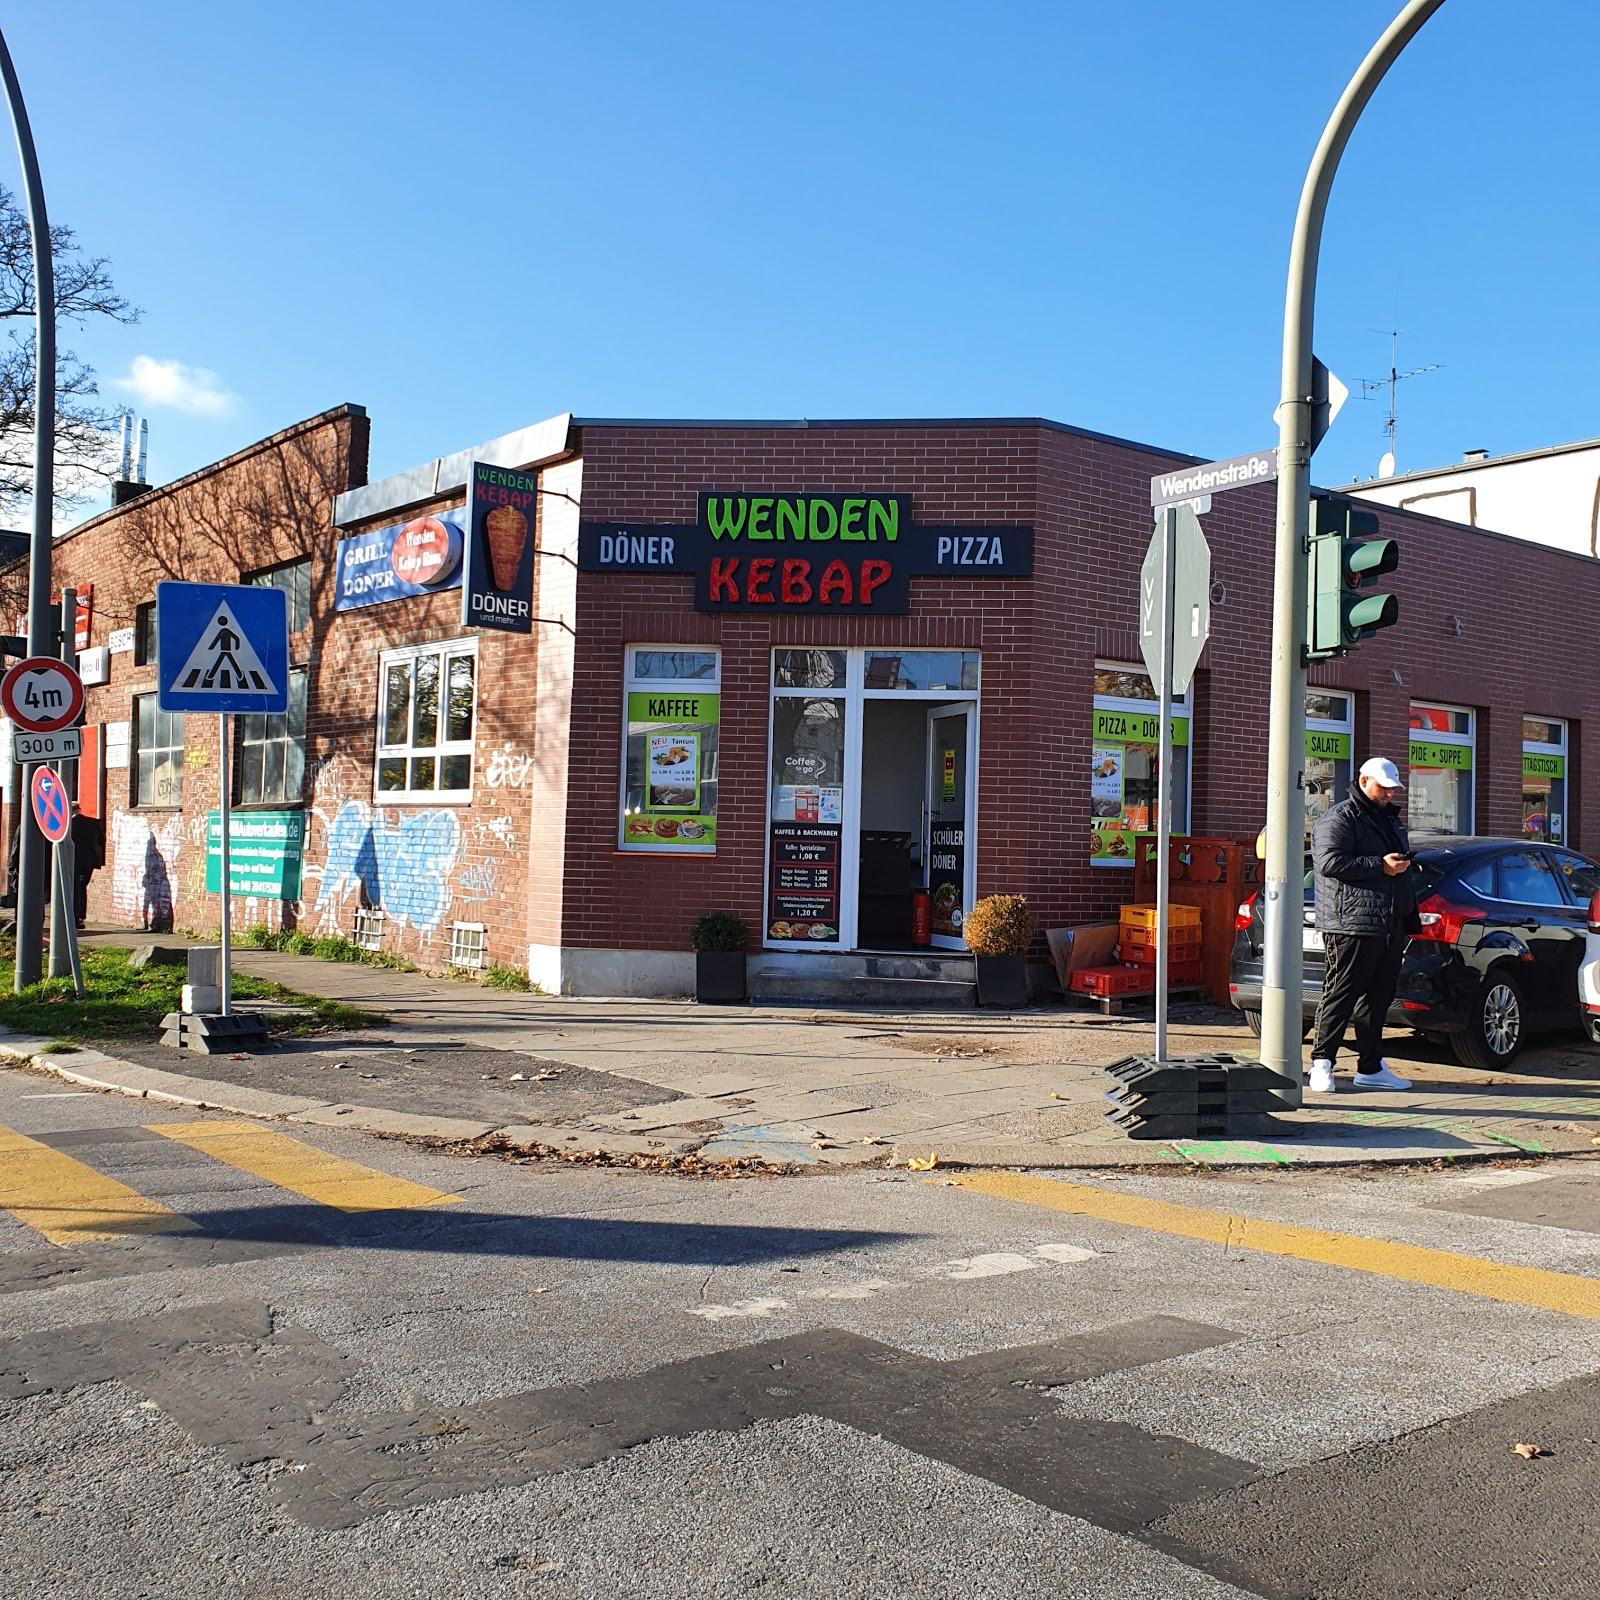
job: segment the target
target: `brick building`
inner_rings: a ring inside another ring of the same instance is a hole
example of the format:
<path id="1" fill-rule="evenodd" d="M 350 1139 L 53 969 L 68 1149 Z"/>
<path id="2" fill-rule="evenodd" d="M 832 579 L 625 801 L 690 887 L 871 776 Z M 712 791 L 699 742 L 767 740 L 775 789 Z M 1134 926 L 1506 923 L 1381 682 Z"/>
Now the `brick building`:
<path id="1" fill-rule="evenodd" d="M 757 986 L 862 971 L 863 953 L 908 947 L 912 887 L 933 890 L 933 946 L 958 952 L 961 911 L 987 892 L 1025 893 L 1044 928 L 1100 916 L 1128 897 L 1130 838 L 1154 823 L 1154 708 L 1137 645 L 1137 575 L 1148 537 L 1150 475 L 1191 458 L 1036 419 L 887 423 L 637 423 L 560 417 L 369 485 L 366 416 L 343 406 L 89 521 L 57 544 L 56 582 L 93 585 L 82 802 L 106 817 L 108 861 L 91 894 L 91 921 L 215 927 L 218 900 L 205 889 L 207 815 L 218 803 L 215 718 L 162 718 L 153 701 L 153 586 L 162 577 L 275 583 L 290 592 L 296 684 L 287 716 L 239 720 L 232 800 L 304 835 L 297 894 L 239 903 L 236 918 L 345 934 L 436 966 L 506 962 L 550 989 L 596 993 L 683 993 L 691 984 L 688 927 L 704 910 L 733 911 L 752 929 Z M 1313 810 L 1341 792 L 1359 755 L 1381 751 L 1408 765 L 1413 829 L 1550 837 L 1580 848 L 1600 844 L 1600 774 L 1587 774 L 1580 737 L 1600 701 L 1585 624 L 1600 598 L 1596 561 L 1400 510 L 1382 510 L 1383 527 L 1402 541 L 1401 624 L 1346 659 L 1311 670 L 1306 768 Z M 1178 723 L 1174 824 L 1195 834 L 1254 837 L 1264 806 L 1273 489 L 1219 494 L 1204 524 L 1213 552 L 1213 637 Z M 464 628 L 454 562 L 470 461 L 538 473 L 532 635 Z"/>

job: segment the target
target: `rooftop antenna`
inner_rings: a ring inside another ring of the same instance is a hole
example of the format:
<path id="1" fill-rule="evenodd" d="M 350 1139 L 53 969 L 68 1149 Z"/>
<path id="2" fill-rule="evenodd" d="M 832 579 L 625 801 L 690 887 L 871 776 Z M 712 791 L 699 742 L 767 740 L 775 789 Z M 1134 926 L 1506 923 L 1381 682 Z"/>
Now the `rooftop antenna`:
<path id="1" fill-rule="evenodd" d="M 1432 363 L 1423 367 L 1402 372 L 1397 369 L 1397 342 L 1401 329 L 1393 328 L 1389 330 L 1373 330 L 1388 333 L 1391 341 L 1391 361 L 1388 376 L 1376 380 L 1360 379 L 1363 398 L 1367 398 L 1383 389 L 1388 389 L 1388 414 L 1383 428 L 1389 445 L 1379 464 L 1378 475 L 1380 479 L 1394 476 L 1397 469 L 1396 436 L 1397 432 L 1397 388 L 1399 382 L 1440 369 L 1440 364 Z"/>

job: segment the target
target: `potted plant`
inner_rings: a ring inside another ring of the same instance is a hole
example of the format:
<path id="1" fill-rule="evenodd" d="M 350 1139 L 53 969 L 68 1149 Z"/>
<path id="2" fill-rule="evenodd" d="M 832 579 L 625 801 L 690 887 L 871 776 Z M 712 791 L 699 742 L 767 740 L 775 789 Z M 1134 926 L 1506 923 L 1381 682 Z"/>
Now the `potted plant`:
<path id="1" fill-rule="evenodd" d="M 1033 936 L 1033 919 L 1026 900 L 1018 895 L 993 895 L 980 900 L 967 914 L 963 927 L 965 942 L 975 956 L 979 1005 L 1013 1009 L 1028 1004 L 1028 990 L 1025 957 Z"/>
<path id="2" fill-rule="evenodd" d="M 746 930 L 743 921 L 730 913 L 713 912 L 702 915 L 690 929 L 691 942 L 696 953 L 696 1001 L 703 1003 L 738 1003 L 746 999 Z"/>

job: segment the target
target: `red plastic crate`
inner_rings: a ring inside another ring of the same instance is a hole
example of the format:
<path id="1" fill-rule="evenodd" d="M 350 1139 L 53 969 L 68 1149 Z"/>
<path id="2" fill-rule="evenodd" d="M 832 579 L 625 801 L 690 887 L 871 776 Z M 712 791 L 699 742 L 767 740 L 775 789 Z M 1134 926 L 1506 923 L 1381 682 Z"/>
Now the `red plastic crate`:
<path id="1" fill-rule="evenodd" d="M 1156 958 L 1156 934 L 1154 930 L 1125 927 L 1120 930 L 1121 955 L 1124 962 L 1154 965 Z M 1169 931 L 1169 954 L 1172 961 L 1200 959 L 1202 939 L 1201 930 L 1197 927 L 1172 927 Z"/>
<path id="2" fill-rule="evenodd" d="M 1072 975 L 1072 986 L 1075 991 L 1099 998 L 1108 998 L 1137 994 L 1153 994 L 1155 989 L 1155 971 L 1153 965 L 1123 963 L 1111 966 L 1080 969 Z M 1201 961 L 1197 958 L 1189 961 L 1172 961 L 1169 966 L 1169 987 L 1201 982 Z"/>

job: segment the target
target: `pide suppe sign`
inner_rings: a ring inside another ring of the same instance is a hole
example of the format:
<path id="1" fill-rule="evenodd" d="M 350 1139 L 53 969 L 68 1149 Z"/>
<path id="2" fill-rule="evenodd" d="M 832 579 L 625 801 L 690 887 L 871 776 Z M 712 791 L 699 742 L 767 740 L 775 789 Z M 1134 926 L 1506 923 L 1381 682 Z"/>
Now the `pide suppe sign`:
<path id="1" fill-rule="evenodd" d="M 894 494 L 729 494 L 702 491 L 695 526 L 581 522 L 578 566 L 585 572 L 685 574 L 695 578 L 695 610 L 901 614 L 908 609 L 910 576 L 1008 578 L 1032 575 L 1034 531 L 1028 527 L 950 527 L 914 523 L 910 496 Z"/>

